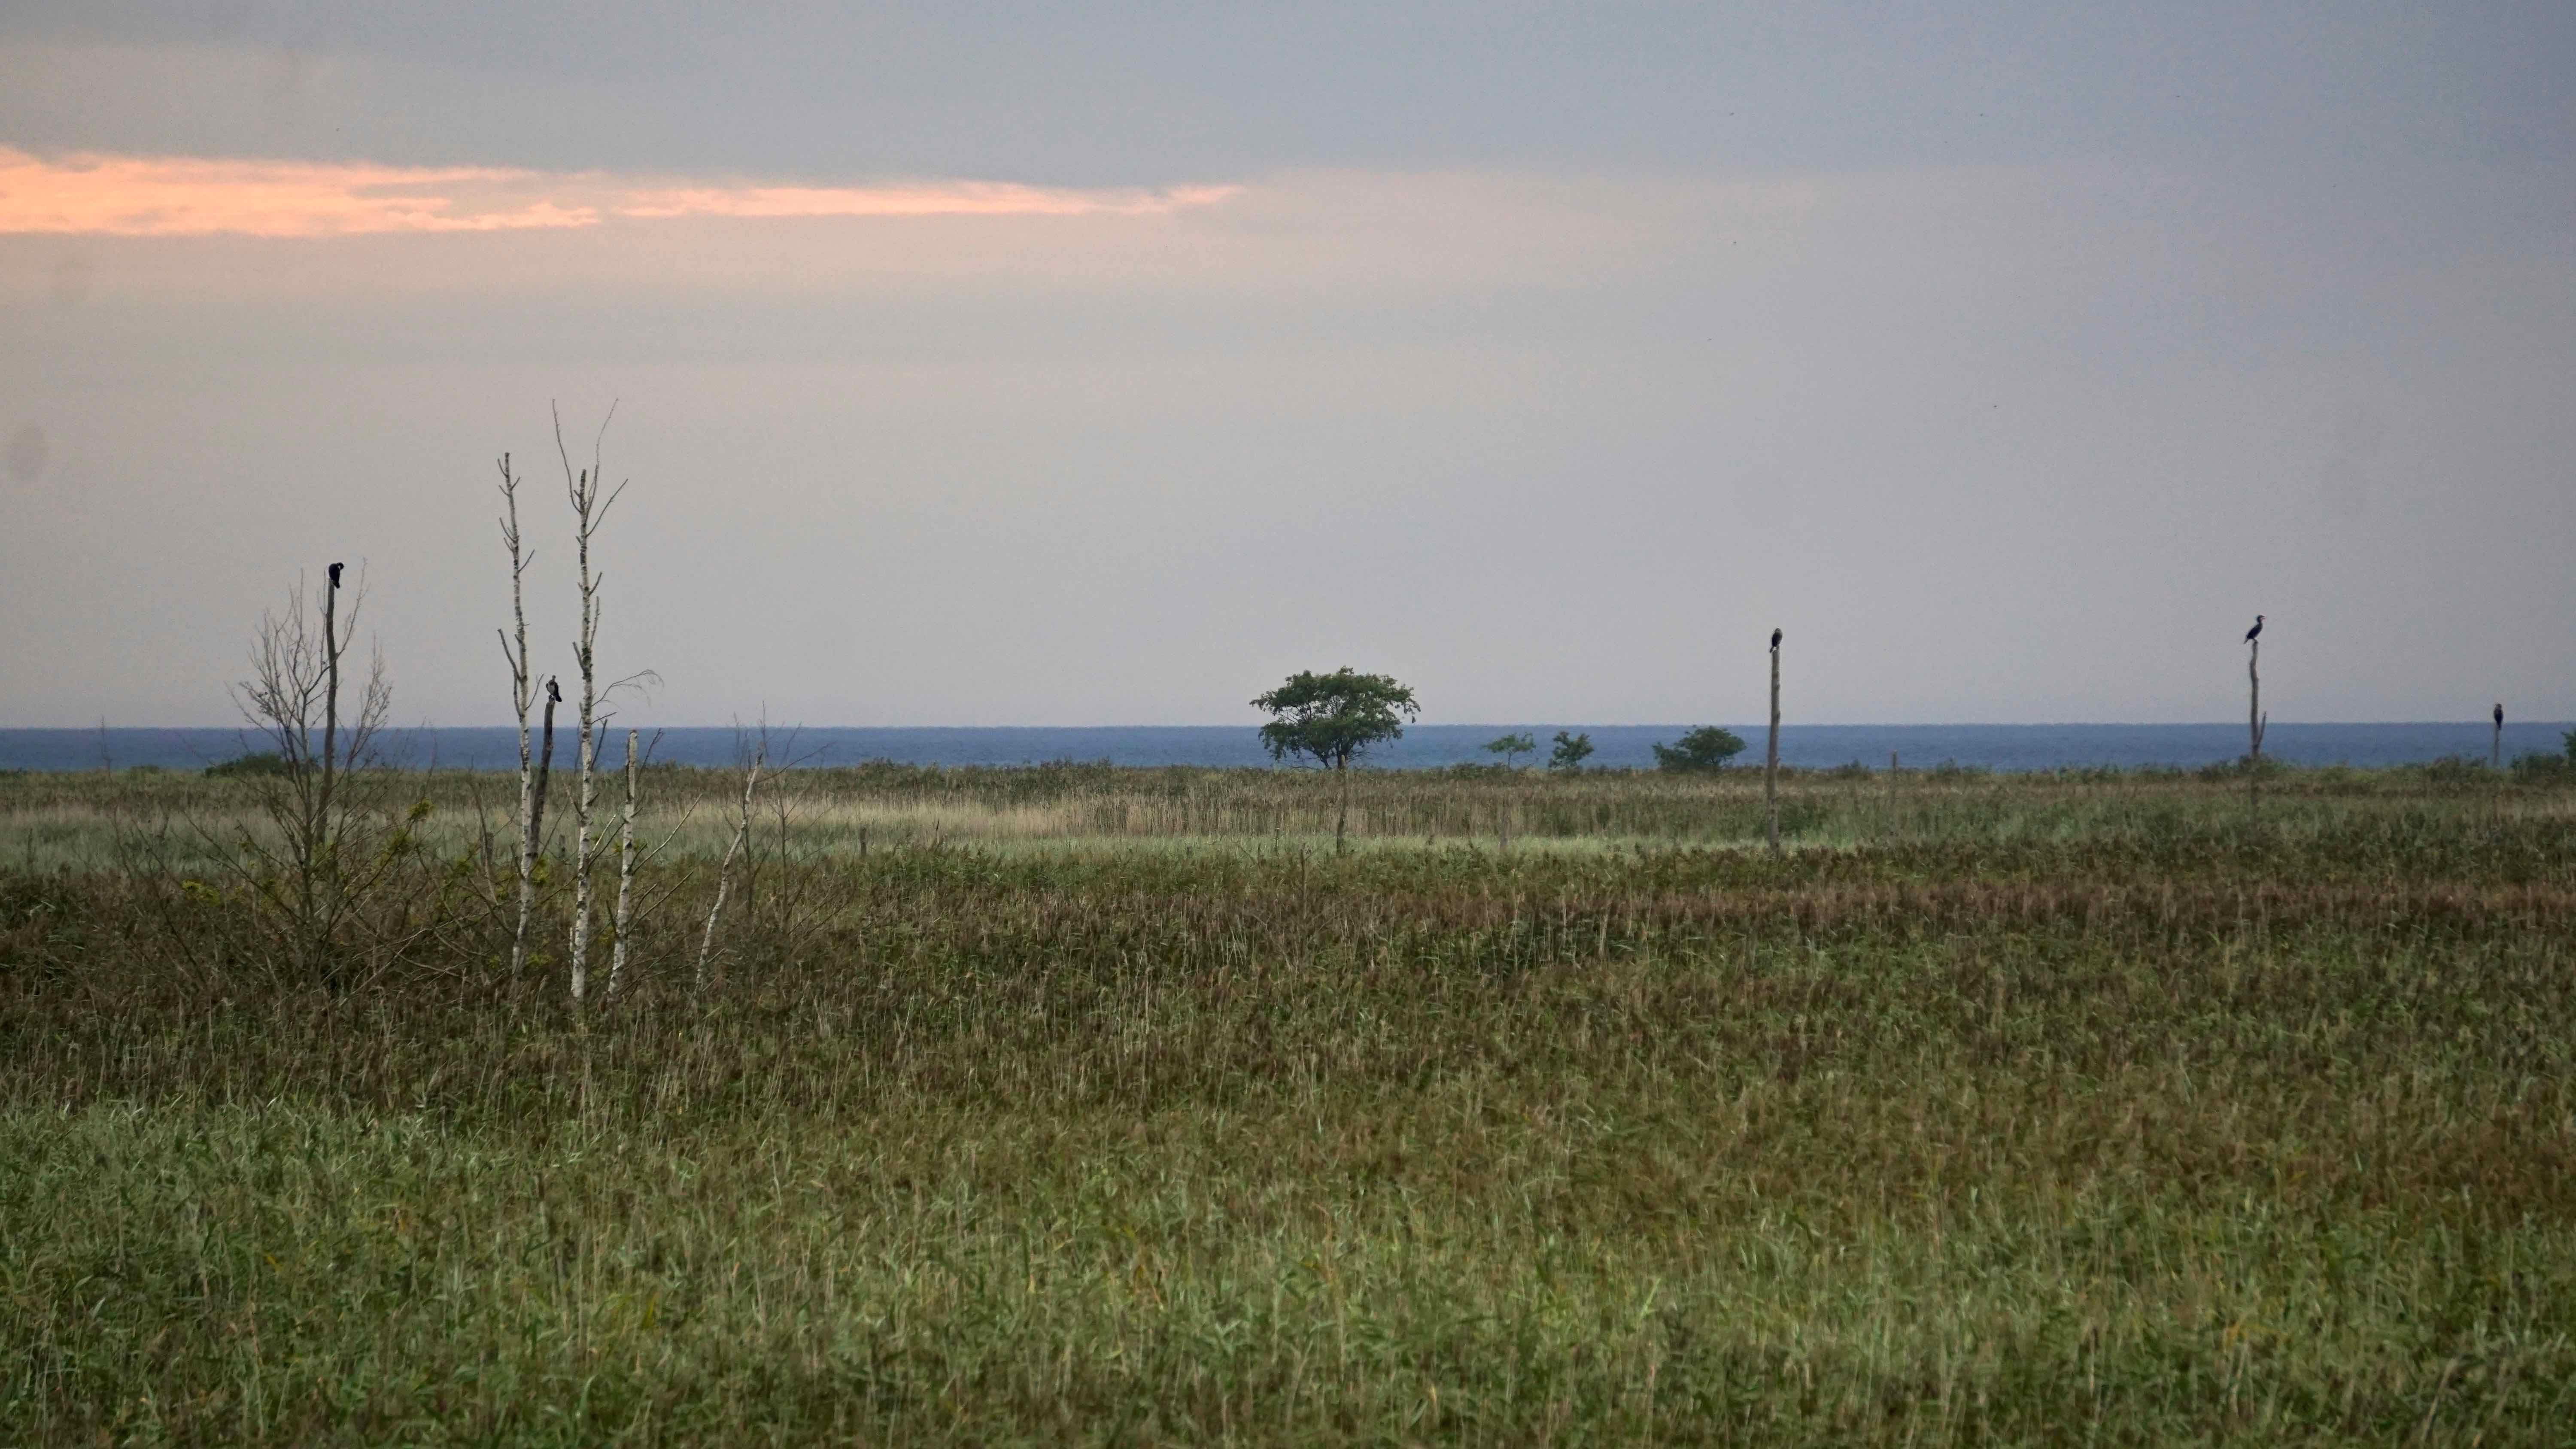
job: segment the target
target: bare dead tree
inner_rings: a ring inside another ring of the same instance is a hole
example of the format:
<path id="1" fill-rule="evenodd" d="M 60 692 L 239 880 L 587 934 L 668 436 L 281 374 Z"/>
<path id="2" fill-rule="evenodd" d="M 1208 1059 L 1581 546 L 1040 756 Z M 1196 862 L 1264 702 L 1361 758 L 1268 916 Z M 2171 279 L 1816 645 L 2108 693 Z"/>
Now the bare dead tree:
<path id="1" fill-rule="evenodd" d="M 1777 794 L 1778 742 L 1781 719 L 1780 696 L 1780 652 L 1783 635 L 1781 629 L 1775 628 L 1770 641 L 1770 709 L 1765 771 L 1766 831 L 1769 850 L 1776 855 L 1780 851 Z"/>
<path id="2" fill-rule="evenodd" d="M 501 635 L 501 643 L 511 674 L 519 760 L 519 805 L 515 820 L 519 842 L 516 863 L 516 910 L 510 952 L 510 975 L 514 981 L 524 972 L 535 896 L 535 869 L 538 845 L 537 824 L 542 808 L 531 744 L 530 717 L 537 690 L 529 659 L 524 594 L 524 574 L 535 556 L 523 547 L 516 503 L 517 477 L 513 474 L 508 453 L 499 457 L 500 490 L 505 506 L 498 526 L 509 557 L 513 630 Z"/>
<path id="3" fill-rule="evenodd" d="M 604 574 L 594 572 L 590 555 L 594 535 L 625 487 L 604 491 L 598 450 L 616 409 L 613 403 L 594 440 L 594 455 L 589 468 L 576 470 L 564 445 L 559 412 L 555 416 L 555 436 L 565 475 L 568 500 L 574 514 L 580 608 L 575 653 L 581 680 L 576 760 L 575 815 L 574 896 L 569 957 L 571 997 L 577 1002 L 585 996 L 592 925 L 591 880 L 592 856 L 591 824 L 595 801 L 598 710 L 602 693 L 597 674 L 595 649 Z"/>
<path id="4" fill-rule="evenodd" d="M 391 691 L 380 654 L 373 656 L 357 708 L 343 737 L 339 694 L 343 661 L 363 605 L 363 580 L 352 592 L 352 606 L 344 623 L 336 607 L 341 565 L 333 564 L 322 604 L 318 637 L 310 621 L 312 611 L 300 582 L 290 590 L 284 612 L 265 612 L 251 652 L 251 678 L 236 686 L 233 696 L 246 724 L 268 742 L 283 767 L 273 775 L 253 777 L 256 802 L 272 833 L 240 832 L 225 856 L 270 922 L 293 967 L 309 979 L 335 980 L 345 926 L 389 877 L 402 852 L 384 789 L 358 772 L 375 759 L 377 739 L 390 714 Z"/>
<path id="5" fill-rule="evenodd" d="M 818 880 L 813 867 L 828 847 L 798 846 L 793 822 L 798 811 L 814 794 L 810 782 L 798 783 L 803 767 L 822 755 L 823 748 L 799 750 L 800 729 L 790 728 L 781 736 L 764 719 L 758 730 L 758 752 L 768 758 L 766 809 L 768 829 L 753 832 L 746 840 L 742 866 L 740 929 L 754 930 L 779 959 L 796 960 L 859 905 L 857 897 L 833 883 Z"/>
<path id="6" fill-rule="evenodd" d="M 701 996 L 706 990 L 718 924 L 729 892 L 734 865 L 749 839 L 752 825 L 754 794 L 767 763 L 767 733 L 765 727 L 743 766 L 744 782 L 735 834 L 720 865 L 716 896 L 706 921 L 696 965 L 694 989 Z"/>

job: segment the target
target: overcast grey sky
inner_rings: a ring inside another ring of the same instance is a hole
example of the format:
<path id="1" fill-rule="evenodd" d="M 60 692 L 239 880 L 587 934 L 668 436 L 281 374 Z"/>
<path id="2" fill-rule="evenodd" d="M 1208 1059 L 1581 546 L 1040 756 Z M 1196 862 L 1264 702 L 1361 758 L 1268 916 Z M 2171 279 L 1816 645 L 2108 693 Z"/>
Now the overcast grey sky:
<path id="1" fill-rule="evenodd" d="M 570 571 L 547 402 L 584 436 L 617 398 L 606 459 L 633 486 L 605 531 L 607 668 L 661 672 L 652 718 L 707 724 L 760 710 L 814 724 L 1228 722 L 1289 669 L 1355 664 L 1414 682 L 1432 720 L 1742 721 L 1759 714 L 1768 629 L 1789 631 L 1792 717 L 1812 721 L 2224 720 L 2240 710 L 2242 629 L 2267 613 L 2266 700 L 2283 720 L 2576 715 L 2576 5 L 1775 6 L 1450 4 L 801 6 L 104 4 L 14 0 L 0 32 L 0 725 L 221 723 L 259 611 L 333 558 L 362 564 L 404 722 L 491 723 L 507 717 L 492 459 L 506 448 L 530 477 L 541 664 L 569 668 Z"/>

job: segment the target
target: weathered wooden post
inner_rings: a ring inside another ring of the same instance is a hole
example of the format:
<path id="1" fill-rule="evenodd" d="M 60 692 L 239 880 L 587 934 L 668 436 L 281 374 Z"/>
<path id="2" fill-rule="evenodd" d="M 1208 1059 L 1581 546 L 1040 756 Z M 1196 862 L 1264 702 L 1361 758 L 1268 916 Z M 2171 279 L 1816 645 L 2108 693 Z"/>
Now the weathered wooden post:
<path id="1" fill-rule="evenodd" d="M 1775 628 L 1770 641 L 1770 710 L 1766 760 L 1766 823 L 1768 847 L 1775 855 L 1780 851 L 1777 797 L 1778 741 L 1781 716 L 1780 705 L 1780 649 L 1783 636 L 1781 629 Z"/>
<path id="2" fill-rule="evenodd" d="M 2259 644 L 2260 620 L 2247 637 L 2249 648 L 2249 818 L 2259 814 L 2259 783 L 2262 765 L 2262 745 L 2268 722 L 2260 707 Z"/>

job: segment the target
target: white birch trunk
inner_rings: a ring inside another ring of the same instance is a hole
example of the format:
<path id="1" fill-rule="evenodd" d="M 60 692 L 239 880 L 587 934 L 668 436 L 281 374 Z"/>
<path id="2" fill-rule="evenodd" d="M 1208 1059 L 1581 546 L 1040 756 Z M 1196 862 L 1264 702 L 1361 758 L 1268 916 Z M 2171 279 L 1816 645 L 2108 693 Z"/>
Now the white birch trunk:
<path id="1" fill-rule="evenodd" d="M 575 653 L 581 677 L 577 745 L 572 917 L 569 956 L 570 995 L 575 1002 L 585 999 L 592 928 L 593 815 L 596 799 L 596 767 L 599 691 L 594 643 L 601 613 L 600 590 L 605 578 L 591 570 L 590 549 L 594 533 L 617 498 L 617 491 L 602 497 L 602 476 L 595 447 L 592 467 L 576 472 L 563 449 L 558 416 L 556 430 L 559 452 L 563 457 L 569 501 L 574 513 L 580 612 Z"/>
<path id="2" fill-rule="evenodd" d="M 535 891 L 535 865 L 538 851 L 536 777 L 530 729 L 530 715 L 536 691 L 529 667 L 523 581 L 529 558 L 522 545 L 515 498 L 517 484 L 506 453 L 500 458 L 501 490 L 506 509 L 499 526 L 510 558 L 513 630 L 500 639 L 512 674 L 519 762 L 519 803 L 517 816 L 516 907 L 509 968 L 514 981 L 524 972 Z"/>
<path id="3" fill-rule="evenodd" d="M 625 749 L 625 793 L 620 824 L 620 862 L 619 885 L 613 915 L 615 938 L 612 948 L 606 995 L 613 1003 L 619 996 L 630 951 L 633 891 L 636 862 L 635 829 L 639 795 L 637 731 L 628 730 Z"/>

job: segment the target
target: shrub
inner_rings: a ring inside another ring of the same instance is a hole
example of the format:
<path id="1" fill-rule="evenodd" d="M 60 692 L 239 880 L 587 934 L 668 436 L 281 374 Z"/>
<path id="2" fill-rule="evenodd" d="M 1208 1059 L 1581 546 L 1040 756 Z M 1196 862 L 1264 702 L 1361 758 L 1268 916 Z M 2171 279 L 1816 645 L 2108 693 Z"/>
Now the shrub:
<path id="1" fill-rule="evenodd" d="M 281 776 L 288 773 L 288 767 L 282 756 L 274 752 L 248 753 L 234 759 L 208 766 L 203 773 L 209 778 L 251 778 Z"/>
<path id="2" fill-rule="evenodd" d="M 2457 754 L 2443 756 L 2427 762 L 2419 767 L 2422 777 L 2429 783 L 2449 785 L 2466 784 L 2489 778 L 2485 762 Z"/>
<path id="3" fill-rule="evenodd" d="M 1705 726 L 1685 732 L 1674 746 L 1657 743 L 1652 746 L 1659 770 L 1678 773 L 1711 772 L 1722 769 L 1732 757 L 1747 748 L 1740 737 L 1721 727 Z"/>

